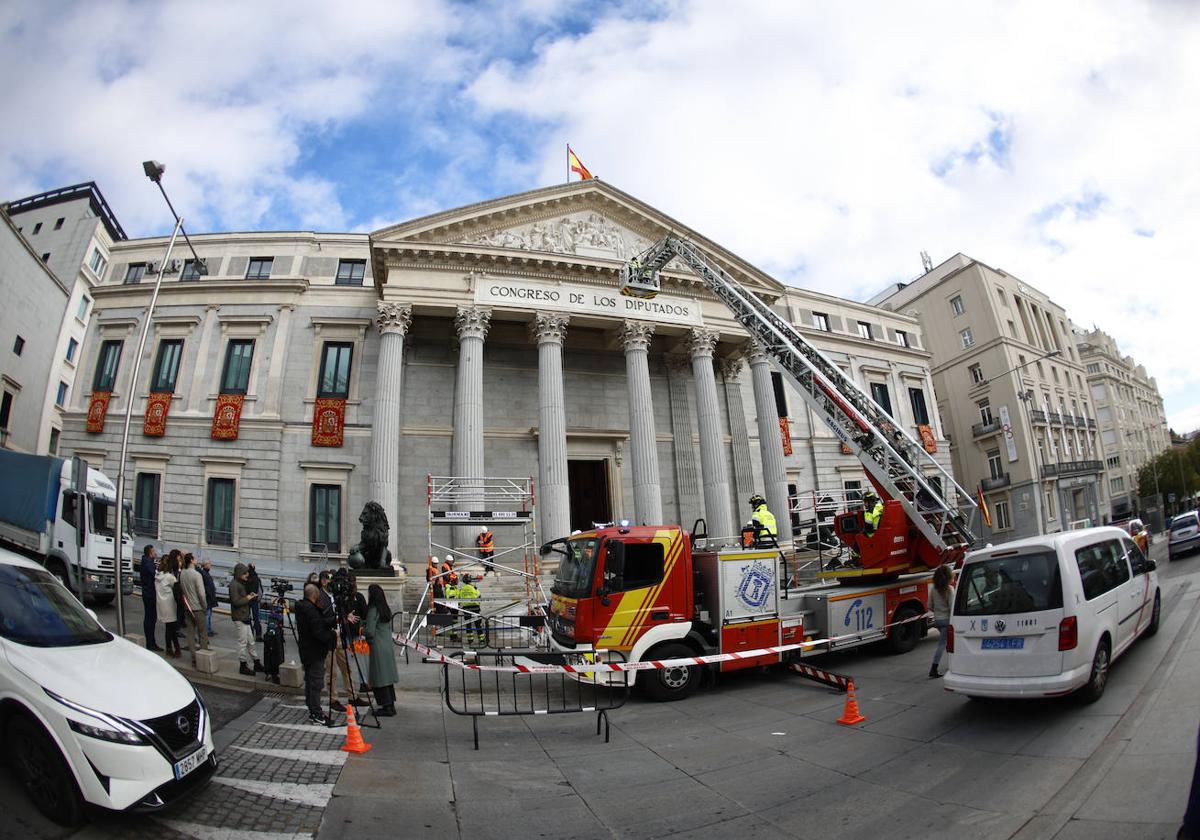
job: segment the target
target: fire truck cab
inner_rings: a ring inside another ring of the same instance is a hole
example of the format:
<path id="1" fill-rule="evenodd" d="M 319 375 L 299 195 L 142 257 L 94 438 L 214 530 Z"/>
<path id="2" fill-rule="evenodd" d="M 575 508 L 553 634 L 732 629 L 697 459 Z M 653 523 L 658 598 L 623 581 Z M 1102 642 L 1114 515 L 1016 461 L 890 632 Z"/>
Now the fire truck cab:
<path id="1" fill-rule="evenodd" d="M 679 526 L 612 526 L 584 532 L 542 547 L 559 555 L 560 563 L 553 586 L 548 620 L 552 647 L 559 652 L 587 654 L 597 651 L 619 651 L 630 662 L 659 661 L 715 654 L 732 654 L 810 641 L 813 646 L 789 652 L 730 659 L 711 664 L 628 672 L 626 676 L 655 700 L 679 700 L 698 689 L 705 667 L 720 672 L 762 666 L 887 639 L 895 652 L 910 651 L 926 628 L 924 621 L 897 622 L 923 615 L 927 609 L 930 574 L 909 575 L 870 587 L 825 583 L 788 590 L 780 589 L 780 556 L 776 549 L 732 547 L 693 547 L 692 537 Z M 580 678 L 606 680 L 606 673 Z"/>

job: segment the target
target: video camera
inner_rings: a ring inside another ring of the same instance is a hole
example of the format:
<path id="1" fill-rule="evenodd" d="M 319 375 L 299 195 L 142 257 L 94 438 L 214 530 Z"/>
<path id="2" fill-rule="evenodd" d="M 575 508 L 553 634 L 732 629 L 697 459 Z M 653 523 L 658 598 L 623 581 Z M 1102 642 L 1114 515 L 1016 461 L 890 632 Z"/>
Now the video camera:
<path id="1" fill-rule="evenodd" d="M 348 569 L 343 567 L 335 570 L 331 575 L 328 586 L 328 591 L 334 602 L 339 618 L 343 619 L 353 611 L 355 606 L 354 599 L 354 584 Z"/>
<path id="2" fill-rule="evenodd" d="M 281 598 L 285 596 L 287 592 L 293 591 L 295 588 L 291 582 L 284 578 L 274 577 L 270 579 L 270 588 L 277 596 Z"/>

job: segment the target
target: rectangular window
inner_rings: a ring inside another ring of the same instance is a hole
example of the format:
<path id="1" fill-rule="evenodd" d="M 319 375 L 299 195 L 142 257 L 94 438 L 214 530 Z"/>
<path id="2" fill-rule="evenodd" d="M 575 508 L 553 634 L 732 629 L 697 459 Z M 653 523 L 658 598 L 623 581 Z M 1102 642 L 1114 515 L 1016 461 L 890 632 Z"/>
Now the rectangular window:
<path id="1" fill-rule="evenodd" d="M 897 330 L 896 335 L 897 345 L 904 347 L 910 347 L 908 335 L 905 331 Z"/>
<path id="2" fill-rule="evenodd" d="M 78 341 L 74 338 L 70 338 L 66 352 L 65 360 L 72 363 L 79 346 Z"/>
<path id="3" fill-rule="evenodd" d="M 107 260 L 102 253 L 99 248 L 94 248 L 88 264 L 91 269 L 98 277 L 102 276 L 107 264 Z"/>
<path id="4" fill-rule="evenodd" d="M 606 568 L 604 577 L 605 585 L 612 591 L 629 591 L 653 587 L 662 582 L 664 574 L 665 556 L 663 545 L 660 541 L 649 543 L 626 543 L 624 551 L 624 564 L 623 573 L 620 577 L 612 576 Z"/>
<path id="5" fill-rule="evenodd" d="M 91 302 L 90 298 L 85 296 L 81 298 L 78 306 L 76 316 L 81 321 L 85 320 Z"/>
<path id="6" fill-rule="evenodd" d="M 871 326 L 868 322 L 857 321 L 857 330 L 859 337 L 869 340 L 872 340 L 873 336 Z"/>
<path id="7" fill-rule="evenodd" d="M 37 235 L 41 230 L 43 223 L 39 222 L 35 224 L 32 233 L 33 235 Z"/>
<path id="8" fill-rule="evenodd" d="M 1118 455 L 1107 457 L 1106 462 L 1107 466 L 1111 468 L 1116 468 L 1120 466 L 1120 456 Z"/>
<path id="9" fill-rule="evenodd" d="M 349 343 L 335 342 L 324 342 L 319 375 L 317 396 L 325 398 L 344 398 L 348 397 L 353 345 Z"/>
<path id="10" fill-rule="evenodd" d="M 1090 363 L 1086 365 L 1086 370 L 1088 374 L 1100 374 L 1100 367 L 1099 363 Z"/>
<path id="11" fill-rule="evenodd" d="M 1110 479 L 1110 488 L 1111 492 L 1116 493 L 1124 492 L 1124 478 L 1119 476 Z"/>
<path id="12" fill-rule="evenodd" d="M 265 258 L 250 258 L 246 274 L 246 279 L 269 279 L 274 258 L 269 257 Z"/>
<path id="13" fill-rule="evenodd" d="M 182 355 L 183 339 L 162 340 L 160 344 L 151 383 L 151 392 L 173 392 L 175 389 L 180 361 Z"/>
<path id="14" fill-rule="evenodd" d="M 58 454 L 58 450 L 61 432 L 61 430 L 57 428 L 52 428 L 50 434 L 48 449 L 48 453 L 53 456 Z"/>
<path id="15" fill-rule="evenodd" d="M 892 407 L 890 401 L 890 396 L 886 384 L 882 383 L 872 382 L 870 385 L 871 395 L 874 401 L 879 404 L 888 415 L 892 417 Z"/>
<path id="16" fill-rule="evenodd" d="M 1008 328 L 1008 332 L 1010 337 L 1015 339 L 1018 337 L 1017 334 L 1015 324 L 1013 320 L 1009 319 L 1006 322 Z"/>
<path id="17" fill-rule="evenodd" d="M 22 354 L 25 344 L 25 340 L 21 335 L 17 335 L 14 342 L 13 351 L 16 355 L 20 356 Z"/>
<path id="18" fill-rule="evenodd" d="M 987 451 L 987 459 L 990 477 L 993 479 L 998 479 L 1002 477 L 1003 473 L 1003 465 L 1001 459 L 999 449 L 997 449 Z"/>
<path id="19" fill-rule="evenodd" d="M 1003 500 L 995 502 L 994 507 L 994 511 L 995 515 L 994 519 L 996 531 L 1007 531 L 1012 527 L 1008 501 Z"/>
<path id="20" fill-rule="evenodd" d="M 815 329 L 828 332 L 830 331 L 830 324 L 828 315 L 823 313 L 813 312 L 812 315 L 812 325 Z"/>
<path id="21" fill-rule="evenodd" d="M 161 485 L 161 475 L 157 473 L 138 473 L 136 477 L 136 484 L 134 504 L 133 532 L 138 535 L 157 538 L 159 534 L 159 501 Z"/>
<path id="22" fill-rule="evenodd" d="M 63 226 L 65 221 L 65 217 L 59 217 L 56 221 L 54 226 L 54 230 L 60 230 Z"/>
<path id="23" fill-rule="evenodd" d="M 987 398 L 977 403 L 982 424 L 987 425 L 991 424 L 993 421 L 993 416 L 990 406 L 990 402 Z"/>
<path id="24" fill-rule="evenodd" d="M 971 378 L 973 384 L 978 384 L 984 382 L 984 378 L 980 364 L 974 364 L 968 368 Z"/>
<path id="25" fill-rule="evenodd" d="M 1054 501 L 1054 494 L 1052 489 L 1048 487 L 1044 491 L 1045 507 L 1048 520 L 1049 519 L 1055 519 L 1056 517 Z"/>
<path id="26" fill-rule="evenodd" d="M 123 344 L 122 340 L 107 340 L 102 343 L 100 350 L 93 382 L 93 391 L 112 391 L 114 387 Z"/>
<path id="27" fill-rule="evenodd" d="M 861 503 L 863 495 L 862 490 L 862 482 L 859 480 L 847 480 L 843 482 L 843 489 L 845 493 L 847 509 L 852 510 L 861 508 Z"/>
<path id="28" fill-rule="evenodd" d="M 973 334 L 971 328 L 968 327 L 960 331 L 960 337 L 963 349 L 973 346 L 974 342 Z"/>
<path id="29" fill-rule="evenodd" d="M 41 255 L 41 259 L 43 263 L 48 263 L 51 256 L 51 252 L 46 252 Z"/>
<path id="30" fill-rule="evenodd" d="M 996 292 L 998 299 L 1003 306 L 1008 306 L 1008 301 L 1006 296 L 1003 290 L 997 287 Z"/>
<path id="31" fill-rule="evenodd" d="M 965 307 L 961 296 L 956 296 L 950 299 L 950 305 L 954 316 L 962 315 L 965 311 Z"/>
<path id="32" fill-rule="evenodd" d="M 141 282 L 145 274 L 147 266 L 145 262 L 139 263 L 131 263 L 127 268 L 123 281 L 124 284 L 136 284 Z"/>
<path id="33" fill-rule="evenodd" d="M 220 393 L 231 394 L 246 394 L 252 365 L 254 346 L 254 339 L 237 339 L 230 341 L 227 349 L 221 381 Z"/>
<path id="34" fill-rule="evenodd" d="M 0 429 L 8 430 L 13 400 L 13 394 L 5 390 L 0 398 Z"/>
<path id="35" fill-rule="evenodd" d="M 186 281 L 198 280 L 203 276 L 197 264 L 195 259 L 186 259 L 182 269 L 180 279 Z"/>
<path id="36" fill-rule="evenodd" d="M 363 281 L 365 276 L 365 260 L 357 260 L 343 259 L 339 261 L 335 283 L 338 285 L 363 285 Z"/>
<path id="37" fill-rule="evenodd" d="M 229 478 L 209 478 L 206 496 L 206 517 L 205 522 L 206 544 L 233 547 L 236 480 Z"/>
<path id="38" fill-rule="evenodd" d="M 930 425 L 930 420 L 923 389 L 919 388 L 909 388 L 910 403 L 912 408 L 914 421 L 915 425 Z"/>
<path id="39" fill-rule="evenodd" d="M 327 485 L 313 484 L 310 490 L 310 550 L 314 552 L 326 551 L 332 554 L 341 553 L 340 523 L 341 509 L 341 487 L 336 485 Z"/>
<path id="40" fill-rule="evenodd" d="M 68 390 L 68 386 L 66 382 L 60 381 L 56 396 L 56 406 L 61 408 L 65 406 Z"/>
<path id="41" fill-rule="evenodd" d="M 771 374 L 775 403 L 778 417 L 788 417 L 788 407 L 782 374 L 773 371 Z"/>

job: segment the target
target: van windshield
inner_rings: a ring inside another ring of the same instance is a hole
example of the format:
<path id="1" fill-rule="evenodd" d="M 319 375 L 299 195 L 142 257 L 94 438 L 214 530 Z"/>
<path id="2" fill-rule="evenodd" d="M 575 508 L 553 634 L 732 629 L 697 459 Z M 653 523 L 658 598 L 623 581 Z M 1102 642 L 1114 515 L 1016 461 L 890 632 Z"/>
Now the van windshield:
<path id="1" fill-rule="evenodd" d="M 960 573 L 954 611 L 958 616 L 974 616 L 1010 614 L 1061 608 L 1063 604 L 1062 583 L 1056 553 L 1047 551 L 991 558 L 968 564 Z"/>

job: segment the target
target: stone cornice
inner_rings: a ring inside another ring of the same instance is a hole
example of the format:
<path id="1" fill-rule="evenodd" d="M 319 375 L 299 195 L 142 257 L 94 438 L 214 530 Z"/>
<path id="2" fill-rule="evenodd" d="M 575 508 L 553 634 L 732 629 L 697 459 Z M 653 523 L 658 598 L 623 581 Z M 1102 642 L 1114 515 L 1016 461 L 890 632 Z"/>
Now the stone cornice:
<path id="1" fill-rule="evenodd" d="M 311 285 L 303 278 L 252 280 L 208 280 L 163 282 L 159 297 L 160 305 L 188 305 L 172 298 L 192 296 L 205 299 L 220 298 L 222 303 L 236 303 L 241 301 L 230 299 L 230 295 L 244 294 L 253 296 L 252 302 L 259 303 L 286 298 L 289 302 L 292 297 L 306 292 Z M 105 285 L 95 287 L 92 292 L 96 302 L 112 306 L 127 305 L 145 305 L 153 292 L 153 284 L 133 284 L 129 285 Z"/>

